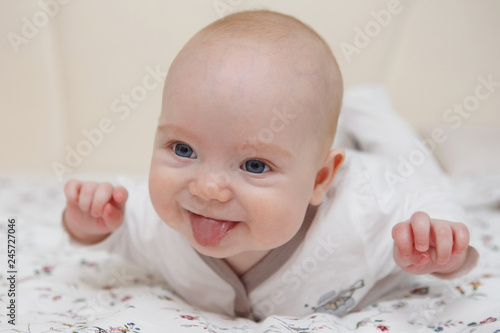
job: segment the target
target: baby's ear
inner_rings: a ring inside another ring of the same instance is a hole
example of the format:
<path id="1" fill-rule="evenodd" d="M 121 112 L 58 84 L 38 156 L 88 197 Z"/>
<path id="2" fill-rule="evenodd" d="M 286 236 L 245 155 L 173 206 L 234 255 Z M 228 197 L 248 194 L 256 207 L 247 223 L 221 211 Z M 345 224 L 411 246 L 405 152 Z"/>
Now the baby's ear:
<path id="1" fill-rule="evenodd" d="M 336 174 L 340 167 L 344 159 L 345 155 L 345 151 L 339 147 L 334 149 L 330 150 L 322 166 L 317 173 L 316 176 L 313 192 L 310 202 L 311 205 L 318 205 L 322 202 L 325 195 L 332 183 Z"/>

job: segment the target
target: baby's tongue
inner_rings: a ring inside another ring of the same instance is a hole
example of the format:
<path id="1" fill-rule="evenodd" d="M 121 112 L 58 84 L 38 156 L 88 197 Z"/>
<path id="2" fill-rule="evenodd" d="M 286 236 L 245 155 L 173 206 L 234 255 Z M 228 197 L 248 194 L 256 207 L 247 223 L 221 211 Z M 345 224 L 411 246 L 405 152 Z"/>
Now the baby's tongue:
<path id="1" fill-rule="evenodd" d="M 193 235 L 196 241 L 201 245 L 207 247 L 213 247 L 218 246 L 222 239 L 225 235 L 229 229 L 235 222 L 215 220 L 211 219 L 198 215 L 194 214 L 190 214 L 190 218 L 192 230 Z"/>

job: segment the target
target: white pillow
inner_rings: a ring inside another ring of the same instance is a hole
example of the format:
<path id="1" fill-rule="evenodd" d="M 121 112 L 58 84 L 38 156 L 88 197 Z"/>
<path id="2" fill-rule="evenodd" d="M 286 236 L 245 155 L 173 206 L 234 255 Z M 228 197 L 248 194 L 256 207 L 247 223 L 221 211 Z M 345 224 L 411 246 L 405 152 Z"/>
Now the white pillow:
<path id="1" fill-rule="evenodd" d="M 436 143 L 434 153 L 444 170 L 448 172 L 453 178 L 483 174 L 500 174 L 500 129 L 491 129 L 464 127 L 454 129 L 442 127 L 446 134 L 441 139 L 439 143 Z M 432 138 L 432 132 L 440 126 L 428 127 L 420 131 L 423 140 Z"/>

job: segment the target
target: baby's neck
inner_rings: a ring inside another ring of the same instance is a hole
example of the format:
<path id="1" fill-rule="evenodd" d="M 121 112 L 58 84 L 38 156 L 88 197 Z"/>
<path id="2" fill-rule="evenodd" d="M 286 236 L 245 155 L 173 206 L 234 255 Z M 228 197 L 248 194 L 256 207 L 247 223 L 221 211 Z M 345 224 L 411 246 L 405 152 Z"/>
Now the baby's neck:
<path id="1" fill-rule="evenodd" d="M 265 251 L 250 251 L 241 253 L 224 259 L 236 274 L 240 276 L 247 272 L 271 251 L 267 250 Z"/>

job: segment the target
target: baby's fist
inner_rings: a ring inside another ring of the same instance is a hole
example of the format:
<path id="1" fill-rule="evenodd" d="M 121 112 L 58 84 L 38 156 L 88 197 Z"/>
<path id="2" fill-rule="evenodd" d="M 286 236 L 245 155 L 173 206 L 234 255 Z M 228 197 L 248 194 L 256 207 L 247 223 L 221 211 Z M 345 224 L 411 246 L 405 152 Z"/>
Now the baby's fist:
<path id="1" fill-rule="evenodd" d="M 439 273 L 446 274 L 454 272 L 461 268 L 466 258 L 467 249 L 469 245 L 469 232 L 467 228 L 464 224 L 442 220 L 432 219 L 425 212 L 416 212 L 411 216 L 410 221 L 399 223 L 395 225 L 392 231 L 392 236 L 394 240 L 394 259 L 397 264 L 407 272 L 415 274 L 420 274 Z"/>
<path id="2" fill-rule="evenodd" d="M 82 182 L 72 179 L 67 182 L 65 186 L 64 191 L 67 201 L 66 209 L 63 215 L 63 223 L 67 230 L 74 239 L 80 242 L 89 244 L 96 243 L 104 239 L 112 232 L 122 225 L 123 220 L 125 205 L 128 195 L 126 189 L 121 186 L 114 187 L 111 183 Z"/>

